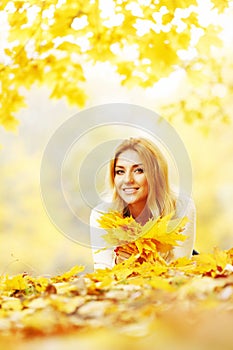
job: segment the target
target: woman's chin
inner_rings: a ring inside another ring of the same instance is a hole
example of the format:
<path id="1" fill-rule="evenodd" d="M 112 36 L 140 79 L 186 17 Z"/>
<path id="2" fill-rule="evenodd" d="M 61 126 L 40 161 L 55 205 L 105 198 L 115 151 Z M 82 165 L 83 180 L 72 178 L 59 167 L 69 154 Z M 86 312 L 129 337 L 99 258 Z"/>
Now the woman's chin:
<path id="1" fill-rule="evenodd" d="M 132 197 L 124 197 L 123 199 L 126 204 L 136 204 L 137 203 L 137 199 Z"/>

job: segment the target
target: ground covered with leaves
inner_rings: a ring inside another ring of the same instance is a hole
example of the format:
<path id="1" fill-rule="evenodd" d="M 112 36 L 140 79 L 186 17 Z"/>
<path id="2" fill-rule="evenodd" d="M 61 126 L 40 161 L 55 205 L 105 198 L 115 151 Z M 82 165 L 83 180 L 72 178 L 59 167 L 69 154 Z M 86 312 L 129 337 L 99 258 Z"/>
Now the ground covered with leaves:
<path id="1" fill-rule="evenodd" d="M 213 254 L 201 254 L 190 259 L 182 258 L 168 264 L 146 262 L 140 263 L 131 258 L 111 269 L 101 270 L 85 274 L 82 266 L 76 266 L 62 275 L 51 277 L 32 277 L 25 273 L 15 276 L 1 275 L 0 280 L 0 342 L 1 348 L 18 349 L 37 349 L 41 348 L 50 349 L 53 345 L 57 349 L 69 348 L 126 349 L 131 344 L 137 349 L 155 349 L 160 348 L 171 349 L 208 349 L 232 349 L 233 339 L 232 329 L 233 319 L 233 249 L 226 251 L 220 251 L 215 248 Z"/>

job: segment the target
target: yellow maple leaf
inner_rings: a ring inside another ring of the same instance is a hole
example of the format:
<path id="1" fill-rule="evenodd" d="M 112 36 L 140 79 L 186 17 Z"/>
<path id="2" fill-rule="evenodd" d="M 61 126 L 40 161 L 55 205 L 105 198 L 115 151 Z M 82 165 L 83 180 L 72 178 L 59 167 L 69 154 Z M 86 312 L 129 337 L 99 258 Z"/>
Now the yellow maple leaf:
<path id="1" fill-rule="evenodd" d="M 4 109 L 6 110 L 2 109 L 0 112 L 0 124 L 3 125 L 4 128 L 9 131 L 16 131 L 19 124 L 19 121 L 11 114 L 9 114 L 7 108 Z M 1 99 L 1 95 L 0 97 Z M 6 107 L 5 105 L 4 107 Z"/>
<path id="2" fill-rule="evenodd" d="M 215 9 L 216 7 L 221 14 L 227 7 L 228 9 L 229 3 L 229 1 L 225 0 L 211 0 L 211 1 L 214 5 Z"/>
<path id="3" fill-rule="evenodd" d="M 230 260 L 232 265 L 233 265 L 233 248 L 232 248 L 228 250 L 227 253 L 228 256 Z"/>
<path id="4" fill-rule="evenodd" d="M 169 12 L 169 13 L 164 14 L 162 18 L 162 22 L 164 26 L 165 25 L 171 22 L 174 17 L 174 13 Z"/>
<path id="5" fill-rule="evenodd" d="M 185 267 L 193 263 L 192 262 L 192 261 L 185 256 L 183 257 L 181 257 L 175 260 L 170 263 L 170 266 L 177 268 L 181 267 Z"/>
<path id="6" fill-rule="evenodd" d="M 110 212 L 102 214 L 98 221 L 101 227 L 108 233 L 101 236 L 106 240 L 107 244 L 108 243 L 115 246 L 119 245 L 123 245 L 128 242 L 134 241 L 140 235 L 142 230 L 141 225 L 136 222 L 132 217 L 123 217 L 123 215 L 116 211 L 110 211 Z"/>
<path id="7" fill-rule="evenodd" d="M 176 8 L 186 9 L 190 6 L 193 5 L 197 5 L 197 1 L 195 0 L 168 0 L 166 1 L 166 5 L 169 9 L 173 9 L 176 10 Z"/>
<path id="8" fill-rule="evenodd" d="M 136 239 L 135 244 L 137 248 L 139 253 L 142 254 L 144 246 L 143 243 L 145 243 L 141 240 L 137 240 Z M 147 250 L 149 246 L 149 251 L 150 249 L 151 251 L 150 247 L 151 248 L 150 244 L 147 243 Z"/>
<path id="9" fill-rule="evenodd" d="M 4 285 L 4 289 L 9 291 L 16 290 L 24 290 L 29 287 L 29 285 L 27 279 L 21 274 L 13 277 L 8 277 L 7 275 L 5 281 Z"/>
<path id="10" fill-rule="evenodd" d="M 110 211 L 106 213 L 102 213 L 101 217 L 97 220 L 100 225 L 103 229 L 115 228 L 117 227 L 126 225 L 130 223 L 134 220 L 132 217 L 128 217 L 124 218 L 122 214 L 120 212 L 116 211 Z"/>
<path id="11" fill-rule="evenodd" d="M 226 251 L 222 251 L 217 248 L 215 248 L 213 254 L 211 254 L 203 253 L 193 257 L 192 260 L 196 262 L 196 266 L 193 268 L 193 272 L 202 274 L 203 275 L 210 275 L 214 277 L 218 275 L 224 274 L 224 270 L 227 265 L 227 264 L 231 264 L 231 261 L 229 256 Z"/>
<path id="12" fill-rule="evenodd" d="M 67 42 L 67 41 L 62 43 L 56 48 L 59 50 L 65 51 L 67 53 L 71 53 L 69 54 L 74 53 L 81 54 L 81 50 L 79 46 L 76 44 L 71 42 Z"/>
<path id="13" fill-rule="evenodd" d="M 155 289 L 160 289 L 165 290 L 170 292 L 175 290 L 174 286 L 171 285 L 169 281 L 161 277 L 157 276 L 153 277 L 147 282 Z"/>
<path id="14" fill-rule="evenodd" d="M 231 262 L 227 253 L 228 252 L 223 251 L 216 247 L 214 249 L 214 254 L 213 252 L 216 261 L 216 265 L 219 272 L 223 271 L 227 264 L 231 263 Z"/>
<path id="15" fill-rule="evenodd" d="M 206 55 L 211 56 L 211 47 L 214 46 L 220 47 L 222 46 L 222 42 L 220 38 L 219 36 L 218 38 L 218 34 L 220 30 L 220 28 L 218 27 L 213 25 L 209 25 L 206 29 L 203 35 L 204 36 L 201 36 L 198 43 L 196 47 L 198 50 Z"/>
<path id="16" fill-rule="evenodd" d="M 160 262 L 158 258 L 152 265 L 150 261 L 143 261 L 143 263 L 135 265 L 134 271 L 136 275 L 140 275 L 144 277 L 142 278 L 149 278 L 153 275 L 154 276 L 158 276 L 162 275 L 167 272 L 169 267 L 167 266 L 166 262 L 162 263 L 162 259 Z"/>
<path id="17" fill-rule="evenodd" d="M 35 287 L 35 288 L 38 292 L 42 292 L 45 291 L 45 290 L 49 283 L 49 280 L 47 278 L 43 277 L 37 277 L 39 278 L 35 278 L 33 279 L 33 283 Z"/>
<path id="18" fill-rule="evenodd" d="M 63 281 L 67 281 L 69 280 L 76 275 L 84 270 L 86 268 L 83 266 L 79 266 L 77 265 L 73 267 L 68 271 L 66 272 L 61 275 L 56 276 L 51 279 L 56 282 Z"/>
<path id="19" fill-rule="evenodd" d="M 182 231 L 183 230 L 185 225 L 188 221 L 187 217 L 175 219 L 172 219 L 174 213 L 171 213 L 163 217 L 160 217 L 156 220 L 150 220 L 143 226 L 142 233 L 142 237 L 145 238 L 153 238 L 163 244 L 178 245 L 177 241 L 183 241 L 187 238 L 185 237 L 187 236 L 177 233 Z"/>

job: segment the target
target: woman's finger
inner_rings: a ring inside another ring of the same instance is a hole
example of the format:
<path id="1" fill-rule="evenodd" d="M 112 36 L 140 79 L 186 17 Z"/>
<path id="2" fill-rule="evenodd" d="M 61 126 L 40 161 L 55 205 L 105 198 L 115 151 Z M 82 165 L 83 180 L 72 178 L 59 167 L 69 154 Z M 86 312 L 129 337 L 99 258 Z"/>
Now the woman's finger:
<path id="1" fill-rule="evenodd" d="M 124 250 L 125 249 L 121 247 L 117 247 L 117 249 L 115 249 L 116 257 L 115 262 L 116 260 L 116 264 L 118 264 L 129 258 L 131 255 L 130 253 Z"/>

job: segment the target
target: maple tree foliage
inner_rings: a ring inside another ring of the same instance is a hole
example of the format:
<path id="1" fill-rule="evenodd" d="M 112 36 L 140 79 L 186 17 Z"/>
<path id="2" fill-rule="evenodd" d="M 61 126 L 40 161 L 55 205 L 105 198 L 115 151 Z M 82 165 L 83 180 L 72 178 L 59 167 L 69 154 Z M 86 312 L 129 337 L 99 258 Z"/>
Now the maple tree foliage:
<path id="1" fill-rule="evenodd" d="M 210 62 L 212 48 L 221 46 L 221 41 L 219 35 L 221 28 L 213 23 L 203 24 L 199 19 L 199 4 L 197 0 L 156 1 L 147 0 L 138 2 L 121 0 L 97 1 L 69 0 L 23 1 L 2 1 L 0 7 L 1 14 L 4 19 L 7 36 L 7 43 L 0 61 L 1 87 L 0 93 L 1 101 L 0 123 L 7 129 L 14 129 L 17 124 L 15 113 L 26 104 L 22 88 L 30 89 L 33 84 L 47 85 L 51 92 L 50 98 L 60 98 L 65 97 L 70 104 L 84 106 L 86 98 L 84 83 L 86 79 L 84 66 L 88 63 L 93 65 L 97 62 L 110 62 L 121 77 L 122 84 L 130 87 L 139 86 L 145 88 L 153 86 L 160 79 L 166 77 L 178 69 L 186 70 L 191 85 L 201 85 L 204 79 L 215 76 L 215 83 L 222 83 L 222 77 L 215 74 L 221 64 L 214 59 Z M 214 0 L 209 3 L 211 8 L 221 14 L 228 8 L 229 0 L 218 1 Z M 192 112 L 199 108 L 186 107 L 185 102 L 181 100 L 182 108 Z M 209 102 L 218 107 L 221 101 L 217 98 L 211 100 L 208 94 Z M 193 42 L 193 34 L 198 31 L 202 33 L 195 44 Z M 180 53 L 188 53 L 191 48 L 196 53 L 188 58 Z M 193 119 L 201 117 L 197 113 L 192 113 Z M 206 75 L 202 76 L 202 71 L 207 66 Z M 198 98 L 203 101 L 199 94 Z"/>

